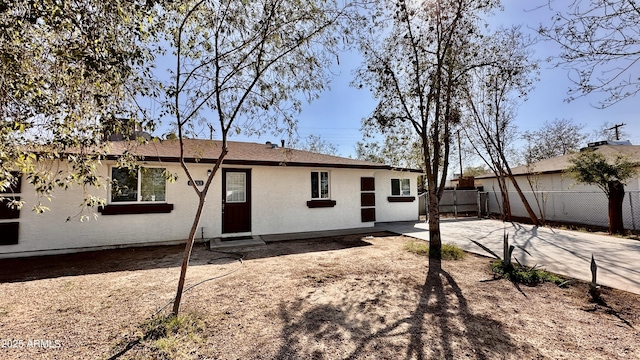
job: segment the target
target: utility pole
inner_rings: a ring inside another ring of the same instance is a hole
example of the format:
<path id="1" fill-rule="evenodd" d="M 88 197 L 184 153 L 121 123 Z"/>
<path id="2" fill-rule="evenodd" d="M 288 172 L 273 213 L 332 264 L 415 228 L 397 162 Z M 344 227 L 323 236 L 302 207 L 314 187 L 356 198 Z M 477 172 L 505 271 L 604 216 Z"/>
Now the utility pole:
<path id="1" fill-rule="evenodd" d="M 210 140 L 214 140 L 213 139 L 214 128 L 212 124 L 207 124 L 209 128 L 210 132 Z"/>
<path id="2" fill-rule="evenodd" d="M 616 140 L 620 140 L 619 137 L 619 128 L 626 125 L 625 123 L 620 123 L 622 124 L 617 124 L 610 128 L 606 129 L 607 130 L 615 130 L 616 138 Z"/>

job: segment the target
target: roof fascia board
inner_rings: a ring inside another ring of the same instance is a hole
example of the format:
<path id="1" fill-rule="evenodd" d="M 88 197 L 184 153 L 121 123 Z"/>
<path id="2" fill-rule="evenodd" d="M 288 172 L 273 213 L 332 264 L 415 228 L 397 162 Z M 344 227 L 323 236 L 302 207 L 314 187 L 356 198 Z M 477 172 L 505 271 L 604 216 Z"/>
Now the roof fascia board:
<path id="1" fill-rule="evenodd" d="M 394 168 L 390 166 L 382 164 L 378 165 L 339 164 L 325 163 L 295 162 L 285 162 L 250 160 L 245 160 L 225 159 L 223 164 L 230 165 L 268 166 L 290 166 L 294 167 L 331 168 L 360 169 L 387 170 L 402 171 L 418 173 L 422 173 L 422 170 L 412 169 Z M 145 156 L 142 156 L 143 161 L 180 163 L 180 157 Z M 213 164 L 218 160 L 209 158 L 203 159 L 189 158 L 185 158 L 185 163 L 192 163 Z M 118 156 L 116 155 L 108 155 L 107 160 L 117 160 Z"/>
<path id="2" fill-rule="evenodd" d="M 552 174 L 563 173 L 566 171 L 564 170 L 546 170 L 548 171 L 537 172 L 523 173 L 513 174 L 514 177 L 521 176 L 537 175 L 546 174 Z M 491 179 L 496 178 L 498 177 L 495 174 L 483 176 L 478 177 L 474 177 L 474 179 Z M 507 177 L 506 174 L 505 177 Z"/>

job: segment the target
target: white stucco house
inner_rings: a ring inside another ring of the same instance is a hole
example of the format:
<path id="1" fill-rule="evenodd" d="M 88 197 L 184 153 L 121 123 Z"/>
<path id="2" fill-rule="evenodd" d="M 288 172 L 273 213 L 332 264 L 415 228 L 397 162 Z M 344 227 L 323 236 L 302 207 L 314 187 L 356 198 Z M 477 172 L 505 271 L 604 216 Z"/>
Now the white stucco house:
<path id="1" fill-rule="evenodd" d="M 271 144 L 229 142 L 229 152 L 220 171 L 215 177 L 208 195 L 197 238 L 203 240 L 249 236 L 372 227 L 375 222 L 418 220 L 417 170 L 394 169 L 387 165 L 285 148 Z M 4 206 L 0 211 L 0 258 L 64 253 L 118 247 L 152 245 L 184 242 L 188 235 L 197 206 L 197 197 L 179 165 L 179 144 L 177 140 L 166 140 L 138 146 L 135 153 L 143 158 L 140 171 L 132 173 L 118 168 L 115 159 L 127 149 L 127 142 L 112 142 L 110 154 L 99 169 L 101 177 L 117 179 L 119 186 L 93 189 L 92 194 L 106 199 L 106 206 L 95 209 L 96 219 L 84 222 L 65 220 L 79 212 L 84 192 L 79 187 L 55 192 L 47 213 L 37 214 L 29 210 L 36 200 L 35 190 L 25 180 L 4 197 L 17 197 L 26 202 L 22 210 L 12 210 Z M 186 139 L 186 155 L 197 185 L 203 182 L 220 152 L 221 141 Z M 164 169 L 177 176 L 177 181 L 168 183 L 162 175 Z"/>
<path id="2" fill-rule="evenodd" d="M 543 160 L 535 163 L 530 166 L 519 166 L 511 169 L 519 185 L 525 194 L 534 211 L 539 212 L 534 194 L 536 194 L 546 221 L 553 221 L 607 227 L 608 223 L 608 201 L 606 196 L 598 186 L 577 183 L 575 179 L 564 171 L 570 166 L 569 160 L 573 155 L 565 155 Z M 640 230 L 640 175 L 628 181 L 624 188 L 626 193 L 623 205 L 625 229 Z M 610 145 L 606 142 L 591 143 L 590 147 L 610 158 L 620 154 L 640 162 L 640 145 Z M 488 193 L 488 205 L 490 213 L 499 213 L 499 202 L 501 198 L 497 178 L 492 174 L 484 174 L 475 178 Z M 512 215 L 527 219 L 528 215 L 511 182 L 507 179 Z"/>

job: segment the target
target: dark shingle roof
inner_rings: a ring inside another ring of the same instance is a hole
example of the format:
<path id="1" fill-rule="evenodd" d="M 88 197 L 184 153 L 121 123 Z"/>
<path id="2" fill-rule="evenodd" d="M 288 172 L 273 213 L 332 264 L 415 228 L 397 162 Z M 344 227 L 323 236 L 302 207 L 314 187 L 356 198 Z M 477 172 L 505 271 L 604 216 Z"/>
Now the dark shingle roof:
<path id="1" fill-rule="evenodd" d="M 275 166 L 297 166 L 320 167 L 355 168 L 370 169 L 392 169 L 388 165 L 377 163 L 286 148 L 279 147 L 266 144 L 227 141 L 229 151 L 224 160 L 224 164 L 237 164 Z M 149 161 L 158 160 L 171 162 L 179 160 L 180 148 L 178 140 L 151 141 L 147 144 L 137 144 L 126 141 L 118 141 L 112 142 L 109 154 L 113 157 L 121 155 L 129 151 Z M 214 163 L 221 152 L 222 142 L 218 140 L 184 139 L 186 162 Z M 411 169 L 400 169 L 411 171 L 419 171 Z"/>

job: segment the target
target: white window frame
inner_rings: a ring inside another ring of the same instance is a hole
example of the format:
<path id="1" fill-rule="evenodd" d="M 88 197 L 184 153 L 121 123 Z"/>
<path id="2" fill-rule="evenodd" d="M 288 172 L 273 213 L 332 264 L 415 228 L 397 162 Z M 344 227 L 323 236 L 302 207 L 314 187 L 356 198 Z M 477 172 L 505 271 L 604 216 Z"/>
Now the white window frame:
<path id="1" fill-rule="evenodd" d="M 149 169 L 161 169 L 166 171 L 166 167 L 156 166 L 145 166 L 141 167 L 137 170 L 137 199 L 134 201 L 113 201 L 113 191 L 112 186 L 109 186 L 109 204 L 120 204 L 124 205 L 129 204 L 152 203 L 167 203 L 167 187 L 166 185 L 167 181 L 165 180 L 165 200 L 155 200 L 143 201 L 141 197 L 142 187 L 142 181 L 141 170 L 142 168 Z M 113 180 L 113 169 L 121 169 L 117 166 L 111 166 L 109 169 L 109 174 L 111 179 Z"/>
<path id="2" fill-rule="evenodd" d="M 411 183 L 410 179 L 406 178 L 392 178 L 391 181 L 391 196 L 400 196 L 407 197 L 412 196 L 411 193 Z M 399 182 L 399 194 L 394 194 L 393 191 L 393 181 L 396 180 Z M 408 193 L 406 194 L 403 193 L 403 185 L 405 182 L 405 180 L 408 187 Z"/>
<path id="3" fill-rule="evenodd" d="M 313 189 L 311 192 L 311 199 L 314 200 L 330 200 L 331 198 L 331 175 L 330 171 L 323 170 L 320 170 L 316 171 L 311 171 L 311 174 L 316 173 L 318 174 L 318 189 L 317 189 L 319 197 L 313 197 Z M 322 197 L 322 173 L 326 173 L 327 175 L 327 193 L 326 197 Z M 310 178 L 310 185 L 313 186 L 312 181 Z M 314 175 L 309 175 L 312 176 Z"/>

